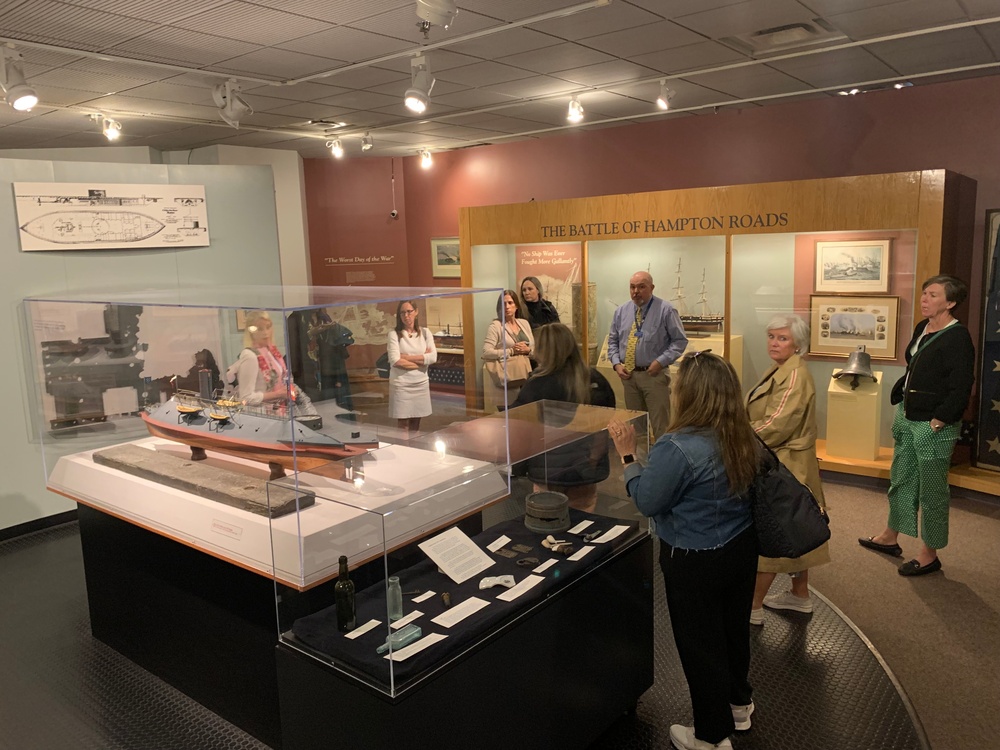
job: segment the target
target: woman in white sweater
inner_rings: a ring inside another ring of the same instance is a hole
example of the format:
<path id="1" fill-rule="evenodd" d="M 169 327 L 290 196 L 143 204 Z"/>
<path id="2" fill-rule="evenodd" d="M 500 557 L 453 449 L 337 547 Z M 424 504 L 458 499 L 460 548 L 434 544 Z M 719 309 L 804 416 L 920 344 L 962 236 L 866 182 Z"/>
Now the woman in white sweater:
<path id="1" fill-rule="evenodd" d="M 390 368 L 389 383 L 389 416 L 397 419 L 398 426 L 411 434 L 419 430 L 421 418 L 431 414 L 431 406 L 428 367 L 437 361 L 437 353 L 432 334 L 427 328 L 421 328 L 418 323 L 418 311 L 414 300 L 403 300 L 397 306 L 395 329 L 389 332 L 387 339 L 387 351 Z"/>

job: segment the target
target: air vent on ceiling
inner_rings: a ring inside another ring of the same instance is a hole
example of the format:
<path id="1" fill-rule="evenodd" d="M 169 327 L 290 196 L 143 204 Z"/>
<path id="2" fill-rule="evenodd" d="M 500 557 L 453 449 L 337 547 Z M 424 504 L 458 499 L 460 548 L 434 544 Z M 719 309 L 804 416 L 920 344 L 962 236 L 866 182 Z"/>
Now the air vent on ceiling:
<path id="1" fill-rule="evenodd" d="M 750 56 L 759 57 L 818 45 L 822 45 L 847 40 L 846 36 L 823 19 L 817 18 L 810 22 L 801 22 L 760 30 L 756 32 L 725 38 L 719 40 Z"/>

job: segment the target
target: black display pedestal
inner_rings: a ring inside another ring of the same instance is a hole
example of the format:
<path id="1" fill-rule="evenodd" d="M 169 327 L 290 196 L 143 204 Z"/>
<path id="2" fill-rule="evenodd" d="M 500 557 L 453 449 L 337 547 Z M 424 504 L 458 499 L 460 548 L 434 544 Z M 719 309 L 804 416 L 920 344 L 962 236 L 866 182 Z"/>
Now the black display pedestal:
<path id="1" fill-rule="evenodd" d="M 586 747 L 608 728 L 615 719 L 634 708 L 640 696 L 653 684 L 653 543 L 648 536 L 595 567 L 512 624 L 493 633 L 474 650 L 440 669 L 432 676 L 392 699 L 285 644 L 277 645 L 277 666 L 284 750 L 326 750 L 333 747 L 375 750 L 422 746 L 484 750 L 543 747 L 552 750 Z"/>
<path id="2" fill-rule="evenodd" d="M 77 505 L 92 631 L 96 638 L 235 725 L 275 748 L 282 746 L 274 656 L 277 633 L 274 581 L 85 505 Z"/>

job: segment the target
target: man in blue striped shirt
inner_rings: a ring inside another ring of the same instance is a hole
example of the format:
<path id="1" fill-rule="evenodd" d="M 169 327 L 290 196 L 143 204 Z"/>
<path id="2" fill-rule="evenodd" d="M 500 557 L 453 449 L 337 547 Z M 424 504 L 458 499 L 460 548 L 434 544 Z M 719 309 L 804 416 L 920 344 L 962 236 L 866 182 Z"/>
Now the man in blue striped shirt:
<path id="1" fill-rule="evenodd" d="M 669 421 L 670 398 L 668 367 L 682 355 L 688 343 L 678 312 L 670 303 L 653 295 L 654 286 L 651 274 L 639 270 L 630 279 L 630 301 L 617 308 L 614 314 L 608 340 L 608 357 L 616 373 L 622 380 L 627 409 L 648 412 L 654 441 L 665 432 Z"/>

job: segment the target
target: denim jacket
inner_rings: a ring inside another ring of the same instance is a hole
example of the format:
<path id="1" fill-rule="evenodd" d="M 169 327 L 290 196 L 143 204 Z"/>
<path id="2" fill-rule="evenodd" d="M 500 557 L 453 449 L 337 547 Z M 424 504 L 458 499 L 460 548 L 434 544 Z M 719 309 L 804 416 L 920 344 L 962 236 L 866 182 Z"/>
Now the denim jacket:
<path id="1" fill-rule="evenodd" d="M 654 519 L 658 536 L 672 547 L 690 550 L 706 550 L 723 546 L 749 527 L 752 522 L 748 495 L 734 496 L 730 492 L 723 462 L 716 438 L 712 432 L 685 430 L 663 435 L 651 449 L 646 468 L 634 463 L 625 467 L 626 488 L 641 513 Z"/>

